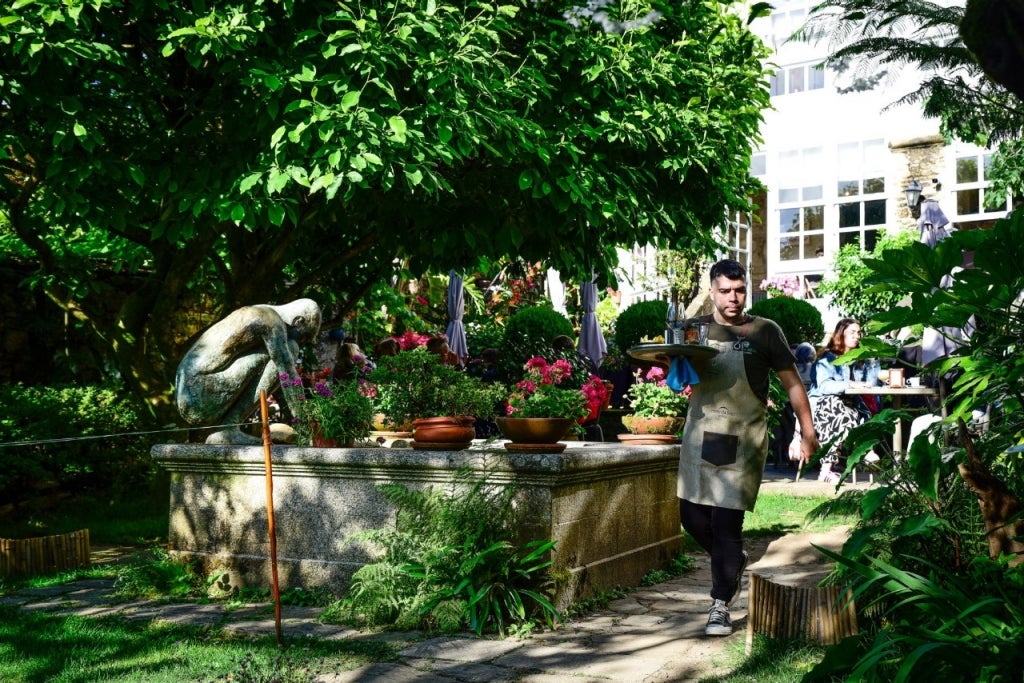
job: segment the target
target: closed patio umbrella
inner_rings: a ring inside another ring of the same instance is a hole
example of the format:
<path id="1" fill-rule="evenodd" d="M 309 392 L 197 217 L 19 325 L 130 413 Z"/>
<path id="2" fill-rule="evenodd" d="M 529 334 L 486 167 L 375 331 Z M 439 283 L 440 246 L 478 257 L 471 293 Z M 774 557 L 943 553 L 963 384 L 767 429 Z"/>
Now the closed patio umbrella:
<path id="1" fill-rule="evenodd" d="M 450 350 L 458 357 L 460 366 L 465 366 L 468 356 L 468 349 L 465 330 L 462 320 L 464 308 L 463 278 L 452 269 L 449 273 L 449 283 L 447 293 L 447 304 L 449 320 L 446 330 Z"/>
<path id="2" fill-rule="evenodd" d="M 577 350 L 580 355 L 590 359 L 595 369 L 599 368 L 607 352 L 607 344 L 601 331 L 599 322 L 596 315 L 596 308 L 598 295 L 596 282 L 592 281 L 581 285 L 581 294 L 583 314 Z"/>

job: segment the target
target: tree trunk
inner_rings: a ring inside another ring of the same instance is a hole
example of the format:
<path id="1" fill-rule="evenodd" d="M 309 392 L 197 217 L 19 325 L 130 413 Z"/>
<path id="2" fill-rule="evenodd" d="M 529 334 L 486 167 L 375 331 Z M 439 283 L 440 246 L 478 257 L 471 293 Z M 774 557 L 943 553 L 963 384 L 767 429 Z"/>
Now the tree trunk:
<path id="1" fill-rule="evenodd" d="M 1011 566 L 1024 561 L 1024 542 L 1018 539 L 1024 538 L 1024 521 L 1020 517 L 1022 508 L 1021 504 L 1002 481 L 991 474 L 979 456 L 973 440 L 967 430 L 966 425 L 962 419 L 958 421 L 960 439 L 964 446 L 968 457 L 967 462 L 958 465 L 958 469 L 967 484 L 977 496 L 985 525 L 990 554 L 993 559 L 1002 554 L 1011 555 Z"/>

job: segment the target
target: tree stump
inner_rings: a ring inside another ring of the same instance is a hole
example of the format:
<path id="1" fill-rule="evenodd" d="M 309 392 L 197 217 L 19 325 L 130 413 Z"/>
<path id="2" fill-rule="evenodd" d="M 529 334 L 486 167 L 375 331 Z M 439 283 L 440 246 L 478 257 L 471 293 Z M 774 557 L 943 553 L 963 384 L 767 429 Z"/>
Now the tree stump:
<path id="1" fill-rule="evenodd" d="M 858 633 L 855 607 L 847 589 L 836 586 L 819 587 L 818 584 L 830 571 L 819 566 L 794 571 L 776 567 L 774 571 L 751 571 L 750 576 L 748 607 L 747 651 L 751 650 L 754 633 L 758 633 L 774 638 L 811 640 L 826 645 L 833 644 L 846 637 Z"/>

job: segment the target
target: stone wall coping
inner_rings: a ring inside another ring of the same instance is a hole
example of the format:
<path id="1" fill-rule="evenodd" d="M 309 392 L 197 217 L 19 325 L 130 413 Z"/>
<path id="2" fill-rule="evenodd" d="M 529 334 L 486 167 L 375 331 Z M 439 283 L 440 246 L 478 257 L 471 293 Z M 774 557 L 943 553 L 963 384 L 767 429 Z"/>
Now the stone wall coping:
<path id="1" fill-rule="evenodd" d="M 303 476 L 390 479 L 399 472 L 404 477 L 425 481 L 450 481 L 459 468 L 487 470 L 492 481 L 545 482 L 557 479 L 560 484 L 570 484 L 577 481 L 609 479 L 642 472 L 664 470 L 666 461 L 675 463 L 679 456 L 679 445 L 627 446 L 602 442 L 570 442 L 563 453 L 510 453 L 499 444 L 474 444 L 471 448 L 459 451 L 445 451 L 385 448 L 321 448 L 275 445 L 270 452 L 274 476 Z M 187 444 L 161 444 L 153 447 L 150 453 L 159 466 L 171 472 L 218 474 L 252 474 L 265 471 L 263 446 Z"/>

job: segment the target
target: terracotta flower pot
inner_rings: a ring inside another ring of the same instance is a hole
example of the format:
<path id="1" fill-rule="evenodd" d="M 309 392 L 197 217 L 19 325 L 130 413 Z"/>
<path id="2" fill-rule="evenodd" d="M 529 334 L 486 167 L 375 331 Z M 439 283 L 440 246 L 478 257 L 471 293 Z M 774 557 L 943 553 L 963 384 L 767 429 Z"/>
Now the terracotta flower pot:
<path id="1" fill-rule="evenodd" d="M 549 444 L 556 443 L 566 436 L 573 424 L 573 420 L 566 418 L 521 418 L 497 417 L 496 422 L 503 435 L 512 442 L 526 444 Z"/>
<path id="2" fill-rule="evenodd" d="M 631 415 L 626 415 L 621 418 L 623 424 L 631 434 L 664 434 L 675 435 L 681 431 L 685 423 L 685 417 L 642 417 Z"/>
<path id="3" fill-rule="evenodd" d="M 444 417 L 422 418 L 413 421 L 413 447 L 423 449 L 460 450 L 468 447 L 472 440 L 476 436 L 474 426 L 475 419 L 471 416 L 459 416 L 457 417 Z"/>

